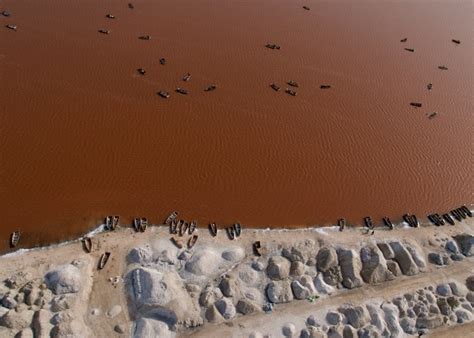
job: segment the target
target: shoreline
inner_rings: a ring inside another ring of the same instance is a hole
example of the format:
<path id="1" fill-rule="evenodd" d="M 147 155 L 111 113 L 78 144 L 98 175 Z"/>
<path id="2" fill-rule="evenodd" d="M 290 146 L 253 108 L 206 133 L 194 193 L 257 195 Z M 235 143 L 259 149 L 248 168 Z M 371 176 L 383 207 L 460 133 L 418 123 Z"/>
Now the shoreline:
<path id="1" fill-rule="evenodd" d="M 468 275 L 474 275 L 473 256 L 451 254 L 447 249 L 449 241 L 464 233 L 474 241 L 474 220 L 468 219 L 453 226 L 421 226 L 417 228 L 397 227 L 393 230 L 376 231 L 373 236 L 363 235 L 363 229 L 350 227 L 341 232 L 335 227 L 298 229 L 243 229 L 241 236 L 232 242 L 221 229 L 215 238 L 205 229 L 196 229 L 199 238 L 195 247 L 179 249 L 171 241 L 168 226 L 149 227 L 144 233 L 135 233 L 131 228 L 120 228 L 114 232 L 94 230 L 92 254 L 85 253 L 79 240 L 53 246 L 0 256 L 0 294 L 15 300 L 16 307 L 10 309 L 0 306 L 0 334 L 13 335 L 30 327 L 3 327 L 17 322 L 5 319 L 6 315 L 36 323 L 39 313 L 51 319 L 44 327 L 55 332 L 90 332 L 75 336 L 145 337 L 152 332 L 156 335 L 166 337 L 207 336 L 215 334 L 231 337 L 262 337 L 252 331 L 279 336 L 286 325 L 291 330 L 311 330 L 325 335 L 331 330 L 343 330 L 348 325 L 349 314 L 342 315 L 343 321 L 340 326 L 325 322 L 327 313 L 342 310 L 349 304 L 355 309 L 363 305 L 366 322 L 374 305 L 383 320 L 396 316 L 393 307 L 398 297 L 421 288 L 436 288 L 441 283 L 464 284 Z M 459 307 L 459 316 L 466 316 L 465 324 L 459 325 L 451 318 L 444 324 L 437 324 L 427 330 L 434 333 L 448 326 L 467 333 L 473 326 L 472 316 Z M 343 279 L 325 270 L 321 251 L 328 248 L 339 263 Z M 407 256 L 403 259 L 383 257 L 382 243 L 396 243 Z M 97 262 L 104 251 L 112 252 L 111 258 L 103 270 L 97 270 Z M 260 239 L 264 249 L 260 258 L 254 254 L 251 244 Z M 24 291 L 24 285 L 32 285 L 37 300 L 29 300 L 31 291 Z M 305 299 L 312 294 L 318 294 L 314 304 Z M 304 324 L 311 315 L 318 326 Z M 261 310 L 270 303 L 274 305 L 268 314 Z M 365 325 L 364 329 L 375 331 L 384 329 Z M 397 309 L 396 319 L 403 325 L 404 321 Z M 366 261 L 366 251 L 377 260 Z M 432 255 L 440 258 L 441 262 L 434 263 Z M 443 256 L 451 262 L 443 266 Z M 367 304 L 373 292 L 377 297 Z M 406 337 L 401 332 L 393 336 Z M 269 268 L 276 263 L 277 269 Z M 164 290 L 159 285 L 168 285 Z"/>

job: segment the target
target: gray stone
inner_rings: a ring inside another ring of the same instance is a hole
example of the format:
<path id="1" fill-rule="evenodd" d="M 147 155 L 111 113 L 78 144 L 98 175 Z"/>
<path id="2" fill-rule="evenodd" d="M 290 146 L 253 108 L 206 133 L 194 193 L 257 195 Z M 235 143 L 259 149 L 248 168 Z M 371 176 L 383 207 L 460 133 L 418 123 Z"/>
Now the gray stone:
<path id="1" fill-rule="evenodd" d="M 452 240 L 448 240 L 445 245 L 445 249 L 455 254 L 460 253 L 459 248 L 456 242 L 457 241 Z"/>
<path id="2" fill-rule="evenodd" d="M 326 335 L 322 328 L 312 326 L 308 326 L 305 330 L 307 331 L 309 335 L 307 338 L 326 338 Z M 304 338 L 304 336 L 300 336 L 300 338 Z M 303 331 L 302 329 L 302 333 L 303 335 Z"/>
<path id="3" fill-rule="evenodd" d="M 448 316 L 452 313 L 451 308 L 447 302 L 446 298 L 442 297 L 439 297 L 437 300 L 437 305 L 440 310 L 441 314 Z"/>
<path id="4" fill-rule="evenodd" d="M 192 258 L 193 252 L 192 252 L 189 250 L 185 250 L 179 254 L 178 259 L 184 261 L 188 261 Z"/>
<path id="5" fill-rule="evenodd" d="M 5 295 L 2 299 L 1 303 L 3 307 L 7 308 L 8 309 L 14 309 L 17 305 L 17 301 L 10 295 Z"/>
<path id="6" fill-rule="evenodd" d="M 328 271 L 323 272 L 323 278 L 325 282 L 326 283 L 332 286 L 336 286 L 340 284 L 342 281 L 342 274 L 339 265 L 336 265 L 327 270 Z"/>
<path id="7" fill-rule="evenodd" d="M 220 281 L 219 287 L 222 292 L 223 295 L 227 297 L 231 297 L 235 295 L 238 288 L 236 280 L 233 278 L 227 276 L 223 278 L 222 277 L 221 283 Z"/>
<path id="8" fill-rule="evenodd" d="M 112 308 L 111 307 L 107 313 L 107 316 L 111 318 L 113 318 L 120 314 L 122 311 L 122 309 L 120 305 L 114 305 Z"/>
<path id="9" fill-rule="evenodd" d="M 139 318 L 136 322 L 134 331 L 133 338 L 146 338 L 151 337 L 170 338 L 175 336 L 175 333 L 169 330 L 169 328 L 167 324 L 161 321 L 156 320 L 149 318 Z"/>
<path id="10" fill-rule="evenodd" d="M 381 336 L 376 327 L 372 325 L 368 325 L 358 330 L 358 332 L 359 338 L 380 338 Z"/>
<path id="11" fill-rule="evenodd" d="M 52 328 L 52 325 L 50 324 L 51 314 L 48 310 L 40 309 L 34 313 L 31 326 L 34 332 L 35 337 L 42 338 L 50 337 L 49 336 L 49 334 Z"/>
<path id="12" fill-rule="evenodd" d="M 291 287 L 295 298 L 300 300 L 308 298 L 311 294 L 310 295 L 310 290 L 306 287 L 305 287 L 298 281 L 294 281 L 291 283 Z"/>
<path id="13" fill-rule="evenodd" d="M 388 331 L 390 332 L 390 336 L 395 337 L 401 336 L 403 332 L 403 330 L 400 325 L 399 322 L 399 314 L 398 310 L 396 306 L 392 304 L 385 304 L 381 307 L 384 312 L 384 317 L 387 327 Z"/>
<path id="14" fill-rule="evenodd" d="M 421 271 L 422 270 L 426 267 L 426 264 L 423 258 L 414 247 L 413 247 L 409 245 L 405 247 L 407 248 L 407 249 L 411 255 L 415 263 L 418 267 Z"/>
<path id="15" fill-rule="evenodd" d="M 133 248 L 128 254 L 126 258 L 128 264 L 144 264 L 152 262 L 153 258 L 153 252 L 149 246 L 145 246 L 147 247 L 141 247 Z"/>
<path id="16" fill-rule="evenodd" d="M 468 311 L 472 313 L 474 310 L 470 303 L 464 302 L 466 303 L 461 303 L 461 307 Z"/>
<path id="17" fill-rule="evenodd" d="M 199 304 L 202 306 L 207 307 L 212 304 L 223 296 L 221 291 L 219 288 L 215 288 L 211 285 L 207 285 L 201 293 L 199 299 Z"/>
<path id="18" fill-rule="evenodd" d="M 47 273 L 45 277 L 45 281 L 47 285 L 47 287 L 57 295 L 71 293 L 75 293 L 79 292 L 81 287 L 83 283 L 83 274 L 80 269 L 75 266 L 70 264 L 59 267 L 54 270 Z"/>
<path id="19" fill-rule="evenodd" d="M 387 260 L 386 262 L 388 270 L 396 277 L 396 276 L 400 276 L 402 273 L 399 266 L 397 262 L 392 260 Z"/>
<path id="20" fill-rule="evenodd" d="M 433 315 L 438 314 L 440 314 L 440 310 L 436 305 L 432 304 L 431 304 L 428 309 L 429 313 Z"/>
<path id="21" fill-rule="evenodd" d="M 395 258 L 395 254 L 390 244 L 386 243 L 377 243 L 378 248 L 379 248 L 383 255 L 386 260 L 392 260 Z"/>
<path id="22" fill-rule="evenodd" d="M 219 311 L 217 309 L 215 305 L 210 305 L 207 309 L 205 313 L 205 316 L 208 321 L 214 323 L 219 322 L 223 320 L 223 318 Z"/>
<path id="23" fill-rule="evenodd" d="M 266 293 L 268 298 L 270 302 L 275 303 L 284 303 L 289 302 L 293 300 L 293 296 L 289 280 L 283 280 L 281 281 L 273 281 L 268 284 L 266 288 Z"/>
<path id="24" fill-rule="evenodd" d="M 229 319 L 233 318 L 236 314 L 236 310 L 231 300 L 227 298 L 224 298 L 217 301 L 216 301 L 215 305 L 217 309 L 224 318 L 225 319 Z"/>
<path id="25" fill-rule="evenodd" d="M 330 338 L 343 338 L 343 326 L 341 325 L 337 325 L 339 326 L 330 326 L 327 332 L 327 337 Z"/>
<path id="26" fill-rule="evenodd" d="M 301 285 L 307 288 L 308 288 L 309 291 L 311 295 L 316 294 L 316 291 L 315 286 L 314 286 L 312 277 L 308 275 L 303 275 L 302 277 L 301 275 L 300 281 Z"/>
<path id="27" fill-rule="evenodd" d="M 310 257 L 306 262 L 306 265 L 310 267 L 312 267 L 316 266 L 316 259 L 314 257 Z"/>
<path id="28" fill-rule="evenodd" d="M 221 254 L 222 258 L 228 261 L 233 262 L 239 261 L 245 257 L 245 253 L 243 249 L 240 247 L 233 247 L 231 248 L 226 250 Z"/>
<path id="29" fill-rule="evenodd" d="M 458 243 L 460 250 L 462 254 L 468 257 L 473 256 L 474 254 L 474 236 L 467 234 L 460 234 L 462 235 L 453 236 L 454 240 Z"/>
<path id="30" fill-rule="evenodd" d="M 362 265 L 361 275 L 365 282 L 370 284 L 374 284 L 383 282 L 394 279 L 394 275 L 386 267 L 386 263 L 385 259 L 381 253 L 378 248 L 371 246 L 361 248 L 360 254 Z"/>
<path id="31" fill-rule="evenodd" d="M 350 325 L 345 325 L 343 329 L 343 338 L 358 338 L 358 335 L 357 330 Z"/>
<path id="32" fill-rule="evenodd" d="M 368 323 L 369 319 L 369 315 L 365 307 L 359 306 L 352 307 L 350 306 L 339 307 L 338 311 L 345 315 L 347 322 L 355 328 L 357 329 L 362 327 Z"/>
<path id="33" fill-rule="evenodd" d="M 470 275 L 472 276 L 467 277 L 466 282 L 466 286 L 470 291 L 474 291 L 474 275 Z"/>
<path id="34" fill-rule="evenodd" d="M 448 257 L 453 261 L 460 261 L 464 260 L 464 256 L 461 254 L 452 254 Z"/>
<path id="35" fill-rule="evenodd" d="M 447 284 L 439 284 L 436 288 L 436 293 L 441 296 L 447 297 L 452 295 L 452 292 L 450 286 Z"/>
<path id="36" fill-rule="evenodd" d="M 282 328 L 282 332 L 285 337 L 292 337 L 294 336 L 296 332 L 296 328 L 294 324 L 292 323 L 286 323 Z"/>
<path id="37" fill-rule="evenodd" d="M 250 333 L 248 338 L 264 338 L 263 334 L 257 331 L 254 331 Z"/>
<path id="38" fill-rule="evenodd" d="M 19 331 L 29 326 L 32 321 L 33 311 L 29 310 L 24 311 L 19 313 L 14 310 L 10 310 L 4 315 L 0 319 L 0 326 L 2 326 Z"/>
<path id="39" fill-rule="evenodd" d="M 440 315 L 435 315 L 433 316 L 419 316 L 416 321 L 416 327 L 420 329 L 426 328 L 427 329 L 434 329 L 443 325 L 443 317 Z"/>
<path id="40" fill-rule="evenodd" d="M 462 297 L 466 296 L 467 292 L 467 288 L 463 285 L 457 282 L 453 281 L 454 282 L 449 282 L 448 284 L 450 287 L 452 291 L 452 292 L 455 296 Z"/>
<path id="41" fill-rule="evenodd" d="M 459 299 L 458 301 L 457 297 L 453 296 L 450 296 L 446 298 L 447 302 L 452 309 L 453 309 L 459 306 L 460 304 Z"/>
<path id="42" fill-rule="evenodd" d="M 286 258 L 292 262 L 294 262 L 298 261 L 303 263 L 308 259 L 308 255 L 307 250 L 300 250 L 302 249 L 297 247 L 293 246 L 290 248 L 283 248 L 282 252 L 282 256 Z"/>
<path id="43" fill-rule="evenodd" d="M 54 297 L 51 302 L 51 306 L 50 307 L 51 311 L 56 312 L 63 311 L 72 308 L 75 302 L 75 297 L 74 297 L 70 295 L 60 295 Z"/>
<path id="44" fill-rule="evenodd" d="M 344 319 L 343 315 L 341 313 L 333 311 L 329 311 L 326 315 L 326 321 L 331 325 L 335 325 L 342 324 Z"/>
<path id="45" fill-rule="evenodd" d="M 15 334 L 15 338 L 34 338 L 34 336 L 33 332 L 31 328 L 26 328 L 22 330 L 16 335 Z"/>
<path id="46" fill-rule="evenodd" d="M 237 303 L 236 308 L 237 312 L 238 312 L 245 315 L 257 312 L 259 311 L 259 309 L 258 305 L 257 305 L 251 301 L 246 299 L 240 299 Z"/>
<path id="47" fill-rule="evenodd" d="M 381 332 L 386 328 L 385 323 L 383 319 L 379 313 L 380 310 L 378 305 L 372 304 L 366 304 L 366 307 L 369 313 L 370 317 L 370 323 L 377 328 L 377 330 Z"/>
<path id="48" fill-rule="evenodd" d="M 118 324 L 114 326 L 114 331 L 120 334 L 124 334 L 125 333 L 125 329 L 124 325 Z"/>
<path id="49" fill-rule="evenodd" d="M 265 266 L 263 262 L 259 261 L 256 261 L 252 263 L 252 268 L 257 271 L 259 271 L 259 272 L 264 270 L 265 268 Z"/>
<path id="50" fill-rule="evenodd" d="M 208 276 L 213 274 L 219 267 L 222 260 L 218 253 L 214 250 L 208 249 L 201 249 L 203 250 L 196 251 L 190 260 L 185 263 L 185 270 L 195 275 L 200 276 Z"/>
<path id="51" fill-rule="evenodd" d="M 441 254 L 432 252 L 428 254 L 428 260 L 433 264 L 441 266 L 445 265 L 445 260 L 443 256 Z"/>
<path id="52" fill-rule="evenodd" d="M 326 272 L 330 269 L 338 265 L 338 260 L 336 250 L 333 248 L 327 247 L 325 247 L 320 249 L 316 257 L 317 263 L 317 269 L 322 272 Z"/>
<path id="53" fill-rule="evenodd" d="M 74 318 L 72 311 L 64 311 L 57 313 L 51 318 L 50 323 L 54 325 L 56 325 L 63 322 L 71 322 Z M 93 315 L 95 314 L 93 313 L 92 313 Z M 48 315 L 49 317 L 49 312 Z"/>
<path id="54" fill-rule="evenodd" d="M 312 315 L 310 315 L 306 320 L 306 325 L 309 326 L 319 327 L 320 326 L 318 322 L 314 316 Z"/>
<path id="55" fill-rule="evenodd" d="M 405 333 L 410 334 L 415 334 L 417 331 L 416 326 L 415 328 L 416 323 L 415 319 L 407 317 L 405 317 L 400 319 L 400 325 Z"/>
<path id="56" fill-rule="evenodd" d="M 305 265 L 300 261 L 295 261 L 291 263 L 290 270 L 290 275 L 293 276 L 298 276 L 296 277 L 303 275 L 305 271 Z"/>
<path id="57" fill-rule="evenodd" d="M 248 285 L 253 285 L 258 284 L 260 276 L 260 274 L 253 269 L 249 265 L 243 264 L 239 266 L 238 274 L 240 281 Z"/>
<path id="58" fill-rule="evenodd" d="M 333 287 L 325 282 L 323 277 L 322 274 L 318 274 L 313 280 L 315 288 L 319 294 L 331 294 L 335 291 L 334 287 Z"/>
<path id="59" fill-rule="evenodd" d="M 410 276 L 417 274 L 420 270 L 414 261 L 411 255 L 408 251 L 403 244 L 397 241 L 395 241 L 390 243 L 395 255 L 394 260 L 397 261 L 400 267 L 403 274 Z"/>
<path id="60" fill-rule="evenodd" d="M 349 289 L 360 287 L 362 283 L 359 272 L 361 269 L 361 263 L 359 257 L 355 251 L 351 250 L 339 249 L 337 253 L 340 266 L 343 286 Z"/>
<path id="61" fill-rule="evenodd" d="M 471 313 L 468 311 L 464 309 L 459 309 L 455 311 L 455 312 L 457 319 L 457 323 L 461 324 L 467 322 L 471 321 L 473 317 Z"/>
<path id="62" fill-rule="evenodd" d="M 473 291 L 469 291 L 466 295 L 466 298 L 469 302 L 474 303 L 474 293 Z"/>
<path id="63" fill-rule="evenodd" d="M 287 259 L 280 256 L 274 256 L 270 258 L 267 268 L 267 275 L 273 280 L 282 280 L 286 278 L 288 278 L 289 274 L 290 267 L 290 263 Z"/>

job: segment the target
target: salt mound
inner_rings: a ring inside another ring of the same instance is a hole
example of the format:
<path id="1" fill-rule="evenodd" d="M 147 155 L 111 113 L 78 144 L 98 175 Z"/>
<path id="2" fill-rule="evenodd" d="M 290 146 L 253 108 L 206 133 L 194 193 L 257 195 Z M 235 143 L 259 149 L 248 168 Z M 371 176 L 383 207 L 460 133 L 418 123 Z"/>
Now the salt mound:
<path id="1" fill-rule="evenodd" d="M 138 263 L 139 264 L 143 264 L 151 261 L 152 259 L 153 253 L 151 249 L 147 246 L 148 247 L 143 247 L 133 248 L 129 253 L 127 256 L 127 260 L 128 264 Z"/>
<path id="2" fill-rule="evenodd" d="M 62 266 L 58 267 L 57 269 L 47 273 L 45 277 L 45 281 L 49 289 L 51 289 L 55 294 L 78 293 L 82 284 L 83 284 L 81 271 L 74 265 L 69 264 Z"/>
<path id="3" fill-rule="evenodd" d="M 240 247 L 234 247 L 232 248 L 231 248 L 222 252 L 222 258 L 228 261 L 230 261 L 234 262 L 242 259 L 243 257 L 244 259 L 245 254 L 244 250 Z"/>
<path id="4" fill-rule="evenodd" d="M 219 254 L 214 249 L 208 248 L 203 248 L 203 249 L 195 253 L 191 259 L 186 263 L 185 267 L 186 271 L 190 272 L 196 275 L 209 275 L 217 270 L 221 262 L 221 258 Z"/>

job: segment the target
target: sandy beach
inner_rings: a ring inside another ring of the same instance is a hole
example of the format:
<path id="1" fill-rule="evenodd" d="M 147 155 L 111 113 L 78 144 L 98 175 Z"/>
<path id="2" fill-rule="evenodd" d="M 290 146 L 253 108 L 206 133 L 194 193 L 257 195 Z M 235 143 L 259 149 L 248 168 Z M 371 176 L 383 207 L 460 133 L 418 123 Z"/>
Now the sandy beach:
<path id="1" fill-rule="evenodd" d="M 469 218 L 453 226 L 434 226 L 423 223 L 420 228 L 411 228 L 406 224 L 398 224 L 393 231 L 378 229 L 371 235 L 361 228 L 346 228 L 342 233 L 335 227 L 328 228 L 264 230 L 246 229 L 234 240 L 230 240 L 222 228 L 214 238 L 206 228 L 199 228 L 194 232 L 199 235 L 196 245 L 190 249 L 185 246 L 190 235 L 171 235 L 168 226 L 151 226 L 143 233 L 136 233 L 127 227 L 92 235 L 93 248 L 91 253 L 84 252 L 81 241 L 76 241 L 56 246 L 17 252 L 0 257 L 0 336 L 37 337 L 143 337 L 343 337 L 402 337 L 417 336 L 421 332 L 427 336 L 444 337 L 448 331 L 467 338 L 473 329 L 474 283 L 474 222 Z M 105 252 L 112 255 L 103 270 L 97 270 L 98 259 Z M 256 255 L 252 245 L 256 240 L 261 242 L 260 256 Z M 172 237 L 185 245 L 180 249 L 171 241 Z"/>

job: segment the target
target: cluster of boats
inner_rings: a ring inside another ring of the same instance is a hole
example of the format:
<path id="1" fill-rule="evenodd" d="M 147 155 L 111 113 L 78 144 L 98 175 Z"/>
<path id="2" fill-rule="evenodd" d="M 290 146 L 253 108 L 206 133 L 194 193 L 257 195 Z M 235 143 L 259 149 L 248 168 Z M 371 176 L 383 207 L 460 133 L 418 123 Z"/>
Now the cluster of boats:
<path id="1" fill-rule="evenodd" d="M 111 230 L 112 231 L 116 229 L 119 225 L 120 221 L 120 217 L 119 215 L 115 215 L 113 216 L 106 216 L 105 221 L 105 223 L 104 223 L 107 230 Z"/>
<path id="2" fill-rule="evenodd" d="M 227 227 L 226 230 L 228 236 L 230 240 L 233 240 L 241 235 L 242 228 L 240 223 L 236 223 L 231 226 L 232 227 Z"/>
<path id="3" fill-rule="evenodd" d="M 145 217 L 136 217 L 135 219 L 134 217 L 133 224 L 134 230 L 137 232 L 145 232 L 148 226 L 148 219 Z"/>
<path id="4" fill-rule="evenodd" d="M 281 47 L 279 45 L 275 44 L 268 43 L 264 46 L 270 49 L 275 49 L 280 50 Z"/>
<path id="5" fill-rule="evenodd" d="M 434 225 L 439 226 L 445 225 L 445 221 L 446 222 L 452 225 L 456 225 L 455 224 L 454 218 L 458 221 L 462 221 L 462 219 L 464 219 L 468 217 L 472 217 L 472 212 L 466 206 L 462 206 L 459 208 L 454 209 L 449 212 L 450 213 L 445 213 L 441 215 L 437 213 L 432 214 L 428 215 L 428 218 Z"/>
<path id="6" fill-rule="evenodd" d="M 181 248 L 185 245 L 183 239 L 179 237 L 183 237 L 186 233 L 191 236 L 188 238 L 187 245 L 188 249 L 194 247 L 198 239 L 198 234 L 193 234 L 197 227 L 197 221 L 194 220 L 189 223 L 183 220 L 177 220 L 178 212 L 174 211 L 165 219 L 165 225 L 168 225 L 170 228 L 170 234 L 180 236 L 178 237 L 172 237 L 171 239 L 174 244 L 179 248 Z"/>

